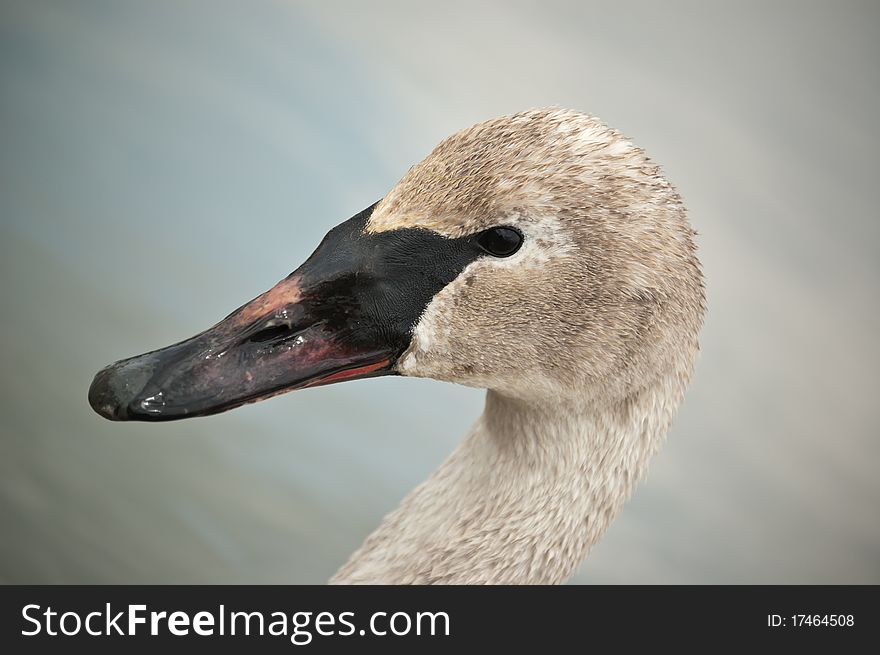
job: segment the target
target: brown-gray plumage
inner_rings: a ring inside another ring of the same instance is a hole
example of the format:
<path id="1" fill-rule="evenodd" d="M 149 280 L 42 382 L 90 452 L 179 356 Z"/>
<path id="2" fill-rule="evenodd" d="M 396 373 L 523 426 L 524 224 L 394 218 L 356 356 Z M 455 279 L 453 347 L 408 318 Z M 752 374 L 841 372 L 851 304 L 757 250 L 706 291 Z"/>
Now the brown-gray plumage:
<path id="1" fill-rule="evenodd" d="M 679 195 L 644 152 L 620 134 L 589 115 L 551 107 L 494 119 L 464 130 L 443 141 L 425 160 L 413 167 L 376 207 L 367 229 L 376 232 L 416 226 L 455 237 L 498 225 L 515 225 L 525 236 L 523 247 L 513 258 L 476 260 L 434 298 L 415 327 L 412 344 L 396 366 L 401 374 L 446 380 L 489 389 L 485 411 L 453 455 L 393 511 L 335 576 L 333 582 L 433 583 L 553 583 L 565 581 L 606 528 L 645 471 L 649 457 L 660 447 L 690 378 L 704 312 L 703 281 L 690 226 Z"/>

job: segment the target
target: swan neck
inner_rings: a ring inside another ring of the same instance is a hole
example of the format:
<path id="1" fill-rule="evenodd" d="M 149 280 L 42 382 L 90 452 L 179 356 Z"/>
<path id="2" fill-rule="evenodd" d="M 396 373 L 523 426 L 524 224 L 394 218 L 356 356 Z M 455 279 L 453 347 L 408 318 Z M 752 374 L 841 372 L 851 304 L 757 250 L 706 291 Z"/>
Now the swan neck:
<path id="1" fill-rule="evenodd" d="M 445 583 L 464 584 L 548 584 L 566 581 L 605 531 L 645 471 L 647 461 L 661 444 L 671 417 L 654 393 L 603 406 L 569 404 L 554 406 L 530 404 L 489 391 L 484 412 L 452 455 L 423 483 L 412 491 L 330 581 L 336 583 L 415 584 Z"/>

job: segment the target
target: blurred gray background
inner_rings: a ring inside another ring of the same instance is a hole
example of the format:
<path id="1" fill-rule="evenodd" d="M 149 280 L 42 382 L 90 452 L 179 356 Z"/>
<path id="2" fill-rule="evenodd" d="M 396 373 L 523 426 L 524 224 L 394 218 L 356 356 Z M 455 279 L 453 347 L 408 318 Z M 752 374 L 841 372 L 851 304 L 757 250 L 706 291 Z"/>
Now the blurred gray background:
<path id="1" fill-rule="evenodd" d="M 710 308 L 696 378 L 664 449 L 630 503 L 574 579 L 582 583 L 880 583 L 879 369 L 878 158 L 880 2 L 196 2 L 173 0 L 90 2 L 25 0 L 0 4 L 0 202 L 3 283 L 0 346 L 0 581 L 8 583 L 323 582 L 402 496 L 440 463 L 482 408 L 482 391 L 404 378 L 356 382 L 291 394 L 220 416 L 172 424 L 112 424 L 94 415 L 85 401 L 89 381 L 101 365 L 191 336 L 284 277 L 310 253 L 328 229 L 379 198 L 445 135 L 485 118 L 552 103 L 589 111 L 628 134 L 662 164 L 690 207 L 707 276 Z"/>

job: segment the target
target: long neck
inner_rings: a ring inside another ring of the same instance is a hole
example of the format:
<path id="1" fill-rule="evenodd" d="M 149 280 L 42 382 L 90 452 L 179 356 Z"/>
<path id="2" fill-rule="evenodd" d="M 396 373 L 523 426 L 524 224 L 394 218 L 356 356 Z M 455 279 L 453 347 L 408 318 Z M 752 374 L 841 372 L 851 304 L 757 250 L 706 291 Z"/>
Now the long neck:
<path id="1" fill-rule="evenodd" d="M 436 583 L 467 584 L 543 584 L 563 582 L 571 575 L 614 518 L 644 472 L 648 460 L 661 444 L 678 401 L 650 391 L 607 406 L 529 405 L 488 391 L 485 410 L 454 453 L 423 483 L 412 491 L 334 576 L 331 583 L 423 584 Z"/>

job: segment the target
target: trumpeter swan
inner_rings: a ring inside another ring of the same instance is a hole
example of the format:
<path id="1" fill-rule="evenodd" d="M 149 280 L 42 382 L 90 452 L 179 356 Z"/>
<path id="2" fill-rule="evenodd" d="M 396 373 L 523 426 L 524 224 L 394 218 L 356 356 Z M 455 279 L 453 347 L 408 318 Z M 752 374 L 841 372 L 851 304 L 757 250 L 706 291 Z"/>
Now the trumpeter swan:
<path id="1" fill-rule="evenodd" d="M 311 257 L 284 280 L 207 331 L 177 345 L 116 363 L 98 373 L 88 395 L 93 408 L 105 417 L 118 420 L 168 420 L 215 413 L 293 389 L 386 374 L 429 377 L 487 389 L 485 409 L 453 454 L 388 516 L 331 580 L 340 583 L 560 583 L 569 577 L 618 512 L 663 441 L 690 378 L 704 312 L 703 281 L 690 226 L 680 197 L 645 153 L 620 134 L 589 115 L 551 107 L 485 121 L 448 137 L 377 203 L 331 230 Z"/>

